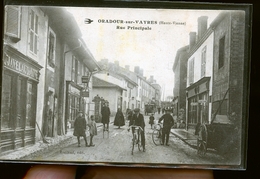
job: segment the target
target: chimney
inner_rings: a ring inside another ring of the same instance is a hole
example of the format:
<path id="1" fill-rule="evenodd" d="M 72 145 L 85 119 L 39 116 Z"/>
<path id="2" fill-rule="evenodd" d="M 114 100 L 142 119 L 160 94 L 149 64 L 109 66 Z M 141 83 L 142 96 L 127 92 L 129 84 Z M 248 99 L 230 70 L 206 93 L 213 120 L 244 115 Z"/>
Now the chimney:
<path id="1" fill-rule="evenodd" d="M 108 59 L 101 59 L 101 62 L 105 64 L 108 64 Z"/>
<path id="2" fill-rule="evenodd" d="M 149 81 L 152 83 L 154 82 L 154 78 L 151 74 Z"/>
<path id="3" fill-rule="evenodd" d="M 108 68 L 108 59 L 101 59 L 100 64 L 100 65 L 103 70 L 107 70 Z"/>
<path id="4" fill-rule="evenodd" d="M 139 75 L 143 77 L 143 69 L 140 69 L 139 71 Z"/>
<path id="5" fill-rule="evenodd" d="M 208 17 L 206 16 L 202 16 L 198 18 L 198 39 L 199 39 L 203 36 L 207 29 L 207 21 Z"/>
<path id="6" fill-rule="evenodd" d="M 189 50 L 193 49 L 192 48 L 196 43 L 196 32 L 190 32 L 189 35 L 190 39 L 189 40 Z"/>
<path id="7" fill-rule="evenodd" d="M 115 65 L 114 64 L 110 62 L 108 65 L 108 69 L 112 71 L 116 70 L 115 69 Z"/>
<path id="8" fill-rule="evenodd" d="M 130 66 L 129 65 L 125 65 L 125 68 L 128 72 L 130 70 Z"/>
<path id="9" fill-rule="evenodd" d="M 114 61 L 114 64 L 117 66 L 119 66 L 119 61 Z"/>
<path id="10" fill-rule="evenodd" d="M 139 74 L 140 67 L 139 66 L 135 66 L 134 68 L 134 72 L 137 74 Z"/>

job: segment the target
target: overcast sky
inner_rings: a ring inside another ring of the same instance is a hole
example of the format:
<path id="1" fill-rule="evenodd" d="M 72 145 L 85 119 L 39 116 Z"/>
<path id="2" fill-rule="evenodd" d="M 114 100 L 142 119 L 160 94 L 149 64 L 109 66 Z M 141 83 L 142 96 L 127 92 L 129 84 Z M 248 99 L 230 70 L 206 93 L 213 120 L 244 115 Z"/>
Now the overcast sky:
<path id="1" fill-rule="evenodd" d="M 174 81 L 174 75 L 172 68 L 177 50 L 180 48 L 189 44 L 189 33 L 193 31 L 197 32 L 197 18 L 201 16 L 208 16 L 208 26 L 221 11 L 178 10 L 156 9 L 133 9 L 127 8 L 123 9 L 115 8 L 67 8 L 73 15 L 78 23 L 88 48 L 96 60 L 107 59 L 111 62 L 119 61 L 120 66 L 130 65 L 130 70 L 133 71 L 135 66 L 139 66 L 144 70 L 144 74 L 148 79 L 152 74 L 155 79 L 161 86 L 164 90 L 164 94 L 165 98 L 173 95 Z M 103 20 L 122 20 L 124 23 L 99 23 Z M 128 27 L 149 27 L 150 30 L 136 30 L 128 29 Z M 145 24 L 145 21 L 156 21 L 156 24 Z M 90 19 L 94 21 L 89 24 L 83 22 L 87 19 Z M 169 22 L 172 24 L 160 24 L 160 21 Z M 127 24 L 126 21 L 131 21 L 136 22 L 133 24 Z M 119 27 L 125 27 L 125 29 L 116 29 Z"/>

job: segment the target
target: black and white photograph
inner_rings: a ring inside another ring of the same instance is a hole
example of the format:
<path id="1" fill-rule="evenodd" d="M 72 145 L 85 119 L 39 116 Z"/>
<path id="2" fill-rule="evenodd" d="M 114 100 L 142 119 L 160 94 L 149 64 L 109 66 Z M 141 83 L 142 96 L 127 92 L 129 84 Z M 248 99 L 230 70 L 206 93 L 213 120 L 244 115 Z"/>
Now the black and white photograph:
<path id="1" fill-rule="evenodd" d="M 249 31 L 251 27 L 249 14 L 246 8 L 206 8 L 154 8 L 48 6 L 4 5 L 4 12 L 2 62 L 0 144 L 0 161 L 83 164 L 96 165 L 201 168 L 226 168 L 240 170 L 245 169 L 247 145 L 248 101 L 250 49 Z"/>

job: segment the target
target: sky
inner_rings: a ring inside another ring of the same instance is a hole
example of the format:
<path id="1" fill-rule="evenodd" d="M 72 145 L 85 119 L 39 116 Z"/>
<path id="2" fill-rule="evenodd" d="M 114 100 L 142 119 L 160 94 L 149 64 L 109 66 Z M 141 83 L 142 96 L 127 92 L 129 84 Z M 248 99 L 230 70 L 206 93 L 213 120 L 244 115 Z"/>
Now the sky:
<path id="1" fill-rule="evenodd" d="M 197 33 L 197 18 L 201 16 L 208 16 L 208 27 L 220 12 L 221 11 L 197 10 L 158 9 L 104 8 L 69 7 L 68 11 L 73 14 L 80 28 L 86 44 L 96 61 L 100 61 L 102 59 L 108 59 L 109 62 L 119 61 L 120 66 L 125 67 L 125 65 L 129 65 L 132 72 L 135 66 L 139 66 L 143 69 L 145 78 L 146 77 L 154 76 L 155 81 L 163 88 L 163 97 L 173 96 L 174 80 L 174 74 L 172 69 L 176 53 L 178 49 L 189 44 L 189 33 L 193 31 Z M 149 30 L 133 30 L 134 27 L 139 28 L 146 28 Z M 94 20 L 89 24 L 84 21 L 88 19 Z M 111 21 L 115 21 L 112 23 L 108 23 Z"/>

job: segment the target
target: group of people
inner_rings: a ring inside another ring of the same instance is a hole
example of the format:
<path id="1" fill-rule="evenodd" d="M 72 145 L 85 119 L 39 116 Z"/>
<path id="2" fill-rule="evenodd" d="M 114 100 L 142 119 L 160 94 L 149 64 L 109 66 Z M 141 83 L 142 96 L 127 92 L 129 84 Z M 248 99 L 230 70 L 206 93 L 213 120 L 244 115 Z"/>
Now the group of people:
<path id="1" fill-rule="evenodd" d="M 93 143 L 93 137 L 98 134 L 97 133 L 97 129 L 93 114 L 90 116 L 90 120 L 87 125 L 82 112 L 79 112 L 79 114 L 75 121 L 74 126 L 74 136 L 77 136 L 78 144 L 79 148 L 80 146 L 80 139 L 81 135 L 85 140 L 85 144 L 87 147 L 91 146 L 95 146 Z M 143 147 L 143 151 L 145 152 L 145 123 L 143 114 L 140 113 L 140 110 L 141 109 L 137 108 L 132 111 L 131 110 L 127 113 L 127 117 L 129 121 L 129 126 L 135 125 L 136 126 L 140 126 L 142 129 L 140 133 L 141 137 L 141 143 Z M 163 122 L 162 135 L 162 145 L 170 146 L 169 145 L 169 136 L 171 127 L 174 125 L 174 120 L 171 114 L 171 109 L 166 108 L 165 111 L 166 113 L 161 116 L 158 121 L 159 123 Z M 104 131 L 109 129 L 110 115 L 110 110 L 107 103 L 105 103 L 101 111 L 102 117 L 101 121 L 103 124 L 103 129 Z M 120 128 L 120 127 L 125 125 L 125 119 L 123 114 L 120 108 L 119 108 L 115 116 L 114 125 Z M 90 137 L 90 144 L 88 145 L 86 134 L 86 130 L 87 126 L 88 126 Z M 153 114 L 152 114 L 149 119 L 149 124 L 151 125 L 151 129 L 154 122 L 154 118 Z M 132 134 L 134 131 L 134 129 L 132 129 Z M 139 135 L 138 138 L 139 140 Z"/>
<path id="2" fill-rule="evenodd" d="M 95 120 L 93 115 L 90 116 L 90 120 L 87 125 L 87 123 L 86 120 L 83 114 L 84 113 L 80 111 L 77 118 L 75 119 L 74 126 L 74 130 L 73 135 L 77 137 L 78 145 L 79 148 L 81 146 L 80 141 L 80 140 L 81 135 L 84 139 L 86 148 L 87 147 L 94 147 L 93 140 L 94 135 L 97 135 L 97 129 Z M 86 134 L 86 132 L 87 126 L 88 126 L 90 137 L 90 144 L 88 145 Z"/>

